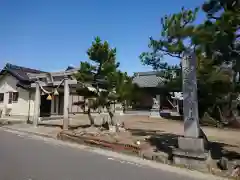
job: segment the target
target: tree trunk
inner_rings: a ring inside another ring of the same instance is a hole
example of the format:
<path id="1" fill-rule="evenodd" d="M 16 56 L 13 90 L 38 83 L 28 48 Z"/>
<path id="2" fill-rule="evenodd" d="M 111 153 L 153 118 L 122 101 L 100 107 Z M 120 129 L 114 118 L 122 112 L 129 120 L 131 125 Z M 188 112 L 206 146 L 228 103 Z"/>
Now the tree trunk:
<path id="1" fill-rule="evenodd" d="M 83 99 L 84 98 L 83 111 L 85 115 L 86 107 L 86 99 L 84 95 Z"/>
<path id="2" fill-rule="evenodd" d="M 126 111 L 127 103 L 125 99 L 122 104 L 123 112 L 124 114 Z"/>
<path id="3" fill-rule="evenodd" d="M 112 111 L 110 106 L 106 108 L 108 109 L 107 110 L 111 120 L 111 122 L 110 122 L 112 126 L 116 126 L 117 124 L 116 120 L 114 116 L 114 113 Z"/>
<path id="4" fill-rule="evenodd" d="M 108 106 L 107 110 L 110 117 L 110 121 L 112 121 L 110 123 L 109 130 L 114 133 L 119 132 L 119 126 L 118 126 L 116 118 L 113 112 L 112 113 L 112 109 L 109 107 Z"/>
<path id="5" fill-rule="evenodd" d="M 236 78 L 237 74 L 234 68 L 233 69 L 233 77 L 232 81 L 233 85 L 233 89 L 231 93 L 230 91 L 229 100 L 229 104 L 228 105 L 229 111 L 229 115 L 227 115 L 231 118 L 229 119 L 234 118 L 233 107 L 232 106 L 234 98 L 235 90 L 236 86 L 235 88 L 236 80 Z"/>
<path id="6" fill-rule="evenodd" d="M 92 115 L 91 114 L 91 109 L 89 107 L 87 112 L 88 116 L 88 117 L 90 121 L 90 125 L 93 126 L 94 124 L 94 119 Z"/>

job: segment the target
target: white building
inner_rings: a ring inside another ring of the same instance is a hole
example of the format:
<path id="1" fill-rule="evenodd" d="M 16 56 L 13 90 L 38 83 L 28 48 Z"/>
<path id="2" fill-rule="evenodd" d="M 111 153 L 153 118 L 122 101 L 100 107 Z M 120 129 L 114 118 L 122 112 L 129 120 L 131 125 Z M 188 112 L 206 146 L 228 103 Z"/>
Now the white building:
<path id="1" fill-rule="evenodd" d="M 12 117 L 16 117 L 24 121 L 37 119 L 38 120 L 47 116 L 48 117 L 59 116 L 64 115 L 64 90 L 67 94 L 65 96 L 66 109 L 65 116 L 69 114 L 82 113 L 83 111 L 80 107 L 73 104 L 83 99 L 83 97 L 76 94 L 76 80 L 74 80 L 73 75 L 77 69 L 69 68 L 65 71 L 60 72 L 50 73 L 28 68 L 18 66 L 10 64 L 6 64 L 2 71 L 0 73 L 0 116 L 3 117 L 8 116 Z M 64 84 L 66 84 L 65 91 L 64 88 Z"/>

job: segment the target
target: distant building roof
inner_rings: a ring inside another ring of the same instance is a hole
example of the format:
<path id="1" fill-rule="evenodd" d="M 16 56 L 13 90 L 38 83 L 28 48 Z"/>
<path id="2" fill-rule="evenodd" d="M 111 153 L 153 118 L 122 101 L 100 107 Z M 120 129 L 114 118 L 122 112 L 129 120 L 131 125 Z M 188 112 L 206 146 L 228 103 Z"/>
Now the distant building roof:
<path id="1" fill-rule="evenodd" d="M 155 71 L 151 71 L 147 72 L 138 72 L 134 73 L 133 79 L 133 83 L 136 84 L 140 87 L 155 87 L 162 86 L 164 82 L 164 78 L 160 77 L 159 72 Z"/>
<path id="2" fill-rule="evenodd" d="M 65 71 L 72 70 L 72 69 L 76 69 L 73 65 L 69 65 L 66 69 Z"/>

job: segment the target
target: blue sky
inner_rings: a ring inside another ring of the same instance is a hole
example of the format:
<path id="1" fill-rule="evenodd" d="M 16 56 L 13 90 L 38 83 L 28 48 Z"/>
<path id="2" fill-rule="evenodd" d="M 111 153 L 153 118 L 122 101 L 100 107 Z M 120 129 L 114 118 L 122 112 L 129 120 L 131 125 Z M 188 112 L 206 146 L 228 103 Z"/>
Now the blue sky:
<path id="1" fill-rule="evenodd" d="M 151 70 L 151 67 L 142 66 L 139 59 L 140 52 L 147 50 L 148 40 L 149 36 L 160 37 L 160 18 L 166 14 L 177 12 L 184 6 L 187 8 L 193 8 L 202 4 L 203 0 L 168 0 L 166 1 L 156 0 L 63 0 L 0 0 L 0 69 L 8 62 L 15 64 L 49 71 L 62 70 L 71 64 L 79 66 L 80 61 L 84 61 L 88 59 L 86 52 L 92 41 L 95 36 L 100 36 L 102 40 L 107 40 L 111 46 L 117 48 L 117 59 L 121 64 L 120 69 L 131 74 L 134 72 Z M 175 59 L 165 58 L 171 63 L 177 63 Z M 201 15 L 199 21 L 203 18 Z"/>

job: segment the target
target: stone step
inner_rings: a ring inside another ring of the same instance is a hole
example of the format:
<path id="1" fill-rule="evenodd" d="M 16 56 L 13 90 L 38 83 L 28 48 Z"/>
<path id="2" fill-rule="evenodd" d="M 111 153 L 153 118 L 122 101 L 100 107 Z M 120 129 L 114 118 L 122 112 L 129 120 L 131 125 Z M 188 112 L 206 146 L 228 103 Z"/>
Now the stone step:
<path id="1" fill-rule="evenodd" d="M 11 119 L 16 120 L 14 119 L 19 120 L 27 120 L 28 118 L 28 116 L 16 115 L 12 115 L 8 116 L 3 116 L 0 118 L 7 119 Z M 31 117 L 30 116 L 30 118 L 31 118 Z"/>
<path id="2" fill-rule="evenodd" d="M 26 123 L 27 121 L 27 119 L 12 118 L 10 117 L 4 117 L 0 118 L 1 123 L 2 122 L 5 122 L 7 124 L 11 124 Z"/>

